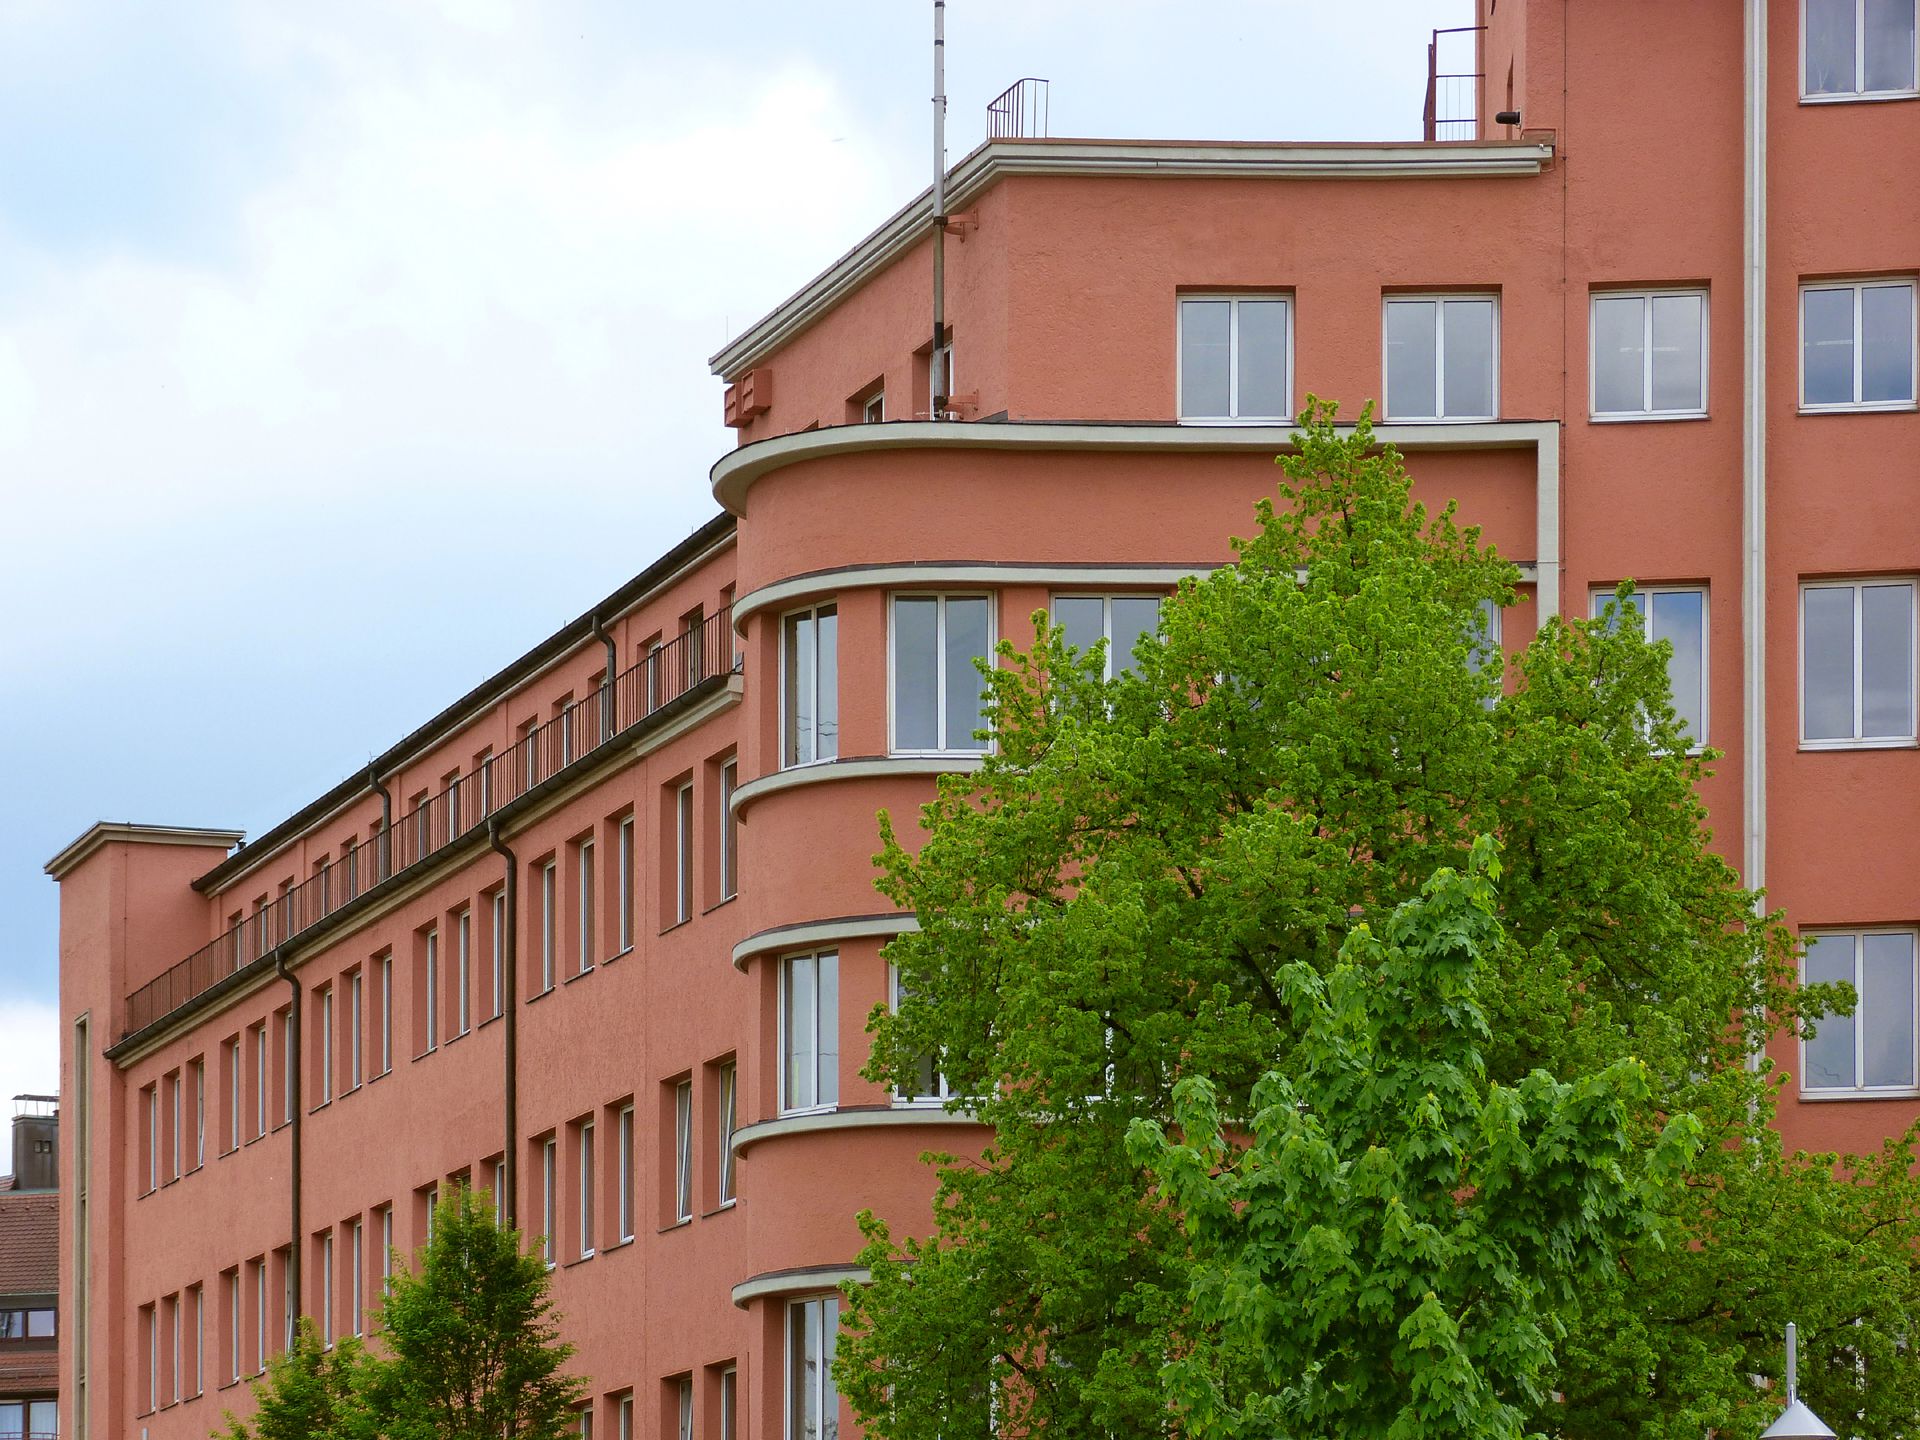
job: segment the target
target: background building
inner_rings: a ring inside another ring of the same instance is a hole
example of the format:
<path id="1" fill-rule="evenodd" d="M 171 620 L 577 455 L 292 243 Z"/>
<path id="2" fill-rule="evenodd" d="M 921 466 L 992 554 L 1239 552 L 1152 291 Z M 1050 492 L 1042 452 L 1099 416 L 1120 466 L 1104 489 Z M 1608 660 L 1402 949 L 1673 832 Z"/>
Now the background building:
<path id="1" fill-rule="evenodd" d="M 58 1290 L 58 1108 L 55 1096 L 16 1095 L 11 1131 L 11 1174 L 0 1178 L 0 1436 L 6 1440 L 51 1440 L 58 1435 Z"/>
<path id="2" fill-rule="evenodd" d="M 1860 1011 L 1809 1045 L 1775 1042 L 1790 1081 L 1780 1123 L 1794 1145 L 1866 1148 L 1920 1110 L 1916 961 L 1920 892 L 1904 823 L 1920 801 L 1915 722 L 1914 316 L 1920 192 L 1889 159 L 1920 147 L 1912 2 L 1509 0 L 1484 7 L 1468 108 L 1434 115 L 1438 143 L 1300 146 L 1001 137 L 961 159 L 947 179 L 943 417 L 935 422 L 931 200 L 923 195 L 714 359 L 741 442 L 711 473 L 722 515 L 543 643 L 265 835 L 97 824 L 48 864 L 61 886 L 68 1293 L 61 1385 L 73 1435 L 203 1436 L 304 1311 L 331 1337 L 360 1329 L 392 1248 L 416 1247 L 441 1187 L 471 1182 L 546 1244 L 602 1434 L 822 1437 L 841 1408 L 825 1377 L 862 1206 L 912 1223 L 932 1192 L 919 1152 L 970 1143 L 937 1094 L 888 1095 L 861 1079 L 864 1017 L 891 997 L 880 945 L 905 925 L 872 891 L 875 810 L 909 811 L 940 774 L 978 763 L 973 657 L 1001 636 L 1024 644 L 1036 609 L 1125 650 L 1178 577 L 1227 561 L 1304 395 L 1372 399 L 1426 499 L 1452 498 L 1525 575 L 1503 644 L 1637 579 L 1643 624 L 1673 644 L 1677 706 L 1725 759 L 1705 788 L 1722 851 L 1810 937 L 1810 969 L 1860 984 Z"/>

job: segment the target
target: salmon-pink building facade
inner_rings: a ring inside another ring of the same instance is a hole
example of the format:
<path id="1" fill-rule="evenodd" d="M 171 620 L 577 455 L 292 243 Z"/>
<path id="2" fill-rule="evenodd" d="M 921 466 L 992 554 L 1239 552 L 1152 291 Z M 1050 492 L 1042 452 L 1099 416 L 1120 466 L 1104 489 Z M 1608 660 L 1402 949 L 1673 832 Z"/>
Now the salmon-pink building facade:
<path id="1" fill-rule="evenodd" d="M 909 815 L 941 774 L 978 763 L 969 657 L 996 638 L 1029 641 L 1036 609 L 1125 649 L 1154 596 L 1229 558 L 1305 395 L 1379 403 L 1379 434 L 1403 448 L 1422 496 L 1452 499 L 1523 572 L 1520 602 L 1497 619 L 1505 646 L 1633 578 L 1644 624 L 1673 643 L 1677 706 L 1723 759 L 1706 787 L 1718 847 L 1813 940 L 1808 966 L 1861 985 L 1859 1016 L 1772 1052 L 1790 1078 L 1780 1125 L 1796 1146 L 1866 1148 L 1920 1114 L 1914 619 L 1920 560 L 1913 284 L 1920 266 L 1913 0 L 1482 0 L 1476 140 L 1376 145 L 997 139 L 948 174 L 944 296 L 953 381 L 933 418 L 931 199 L 924 195 L 713 359 L 741 443 L 712 467 L 718 518 L 544 643 L 266 835 L 98 824 L 48 865 L 62 887 L 62 1410 L 69 1436 L 204 1436 L 285 1336 L 290 1308 L 337 1336 L 362 1328 L 389 1250 L 419 1246 L 433 1195 L 469 1182 L 548 1243 L 596 1434 L 812 1440 L 856 1430 L 826 1381 L 837 1283 L 857 1276 L 857 1210 L 924 1224 L 933 1181 L 919 1154 L 977 1143 L 965 1118 L 863 1081 L 866 1017 L 891 997 L 881 946 L 907 924 L 872 889 L 877 809 Z"/>

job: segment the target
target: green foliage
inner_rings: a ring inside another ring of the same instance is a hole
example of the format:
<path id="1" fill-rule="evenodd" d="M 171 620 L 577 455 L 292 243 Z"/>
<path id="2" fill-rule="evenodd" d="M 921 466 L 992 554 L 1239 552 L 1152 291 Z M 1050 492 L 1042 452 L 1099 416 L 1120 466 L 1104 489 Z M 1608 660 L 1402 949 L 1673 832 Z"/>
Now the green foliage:
<path id="1" fill-rule="evenodd" d="M 218 1440 L 368 1440 L 375 1434 L 357 1382 L 364 1373 L 366 1357 L 358 1342 L 348 1337 L 326 1348 L 311 1318 L 303 1317 L 297 1322 L 292 1346 L 269 1360 L 264 1376 L 252 1383 L 256 1412 L 244 1422 L 228 1411 Z"/>
<path id="2" fill-rule="evenodd" d="M 907 993 L 897 1015 L 875 1010 L 870 1075 L 894 1084 L 932 1053 L 992 1135 L 984 1155 L 941 1163 L 934 1235 L 915 1243 L 864 1217 L 871 1287 L 851 1294 L 837 1377 L 873 1434 L 895 1440 L 985 1436 L 991 1419 L 1074 1435 L 1161 1436 L 1170 1425 L 1164 1365 L 1205 1344 L 1223 1407 L 1272 1393 L 1260 1353 L 1221 1334 L 1193 1335 L 1195 1296 L 1215 1267 L 1126 1138 L 1135 1120 L 1170 1127 L 1203 1095 L 1226 1134 L 1253 1136 L 1281 1081 L 1325 1115 L 1309 1084 L 1302 977 L 1383 964 L 1378 951 L 1344 949 L 1362 926 L 1381 935 L 1438 870 L 1466 870 L 1477 837 L 1496 837 L 1504 869 L 1476 992 L 1486 1081 L 1521 1096 L 1536 1070 L 1580 1091 L 1631 1061 L 1643 1080 L 1622 1121 L 1641 1174 L 1673 1114 L 1695 1116 L 1703 1139 L 1685 1184 L 1649 1199 L 1659 1223 L 1577 1278 L 1572 1308 L 1542 1311 L 1548 1353 L 1499 1399 L 1522 1410 L 1527 1434 L 1752 1437 L 1771 1414 L 1748 1376 L 1777 1372 L 1782 1303 L 1798 1303 L 1815 1384 L 1857 1375 L 1852 1352 L 1871 1354 L 1867 1398 L 1838 1405 L 1917 1422 L 1914 1361 L 1895 1343 L 1920 1322 L 1908 1248 L 1920 1235 L 1920 1197 L 1898 1150 L 1859 1169 L 1780 1153 L 1768 1130 L 1778 1078 L 1746 1062 L 1773 1029 L 1852 1002 L 1844 986 L 1795 991 L 1793 938 L 1711 847 L 1697 787 L 1716 756 L 1693 754 L 1668 697 L 1665 649 L 1633 626 L 1555 619 L 1511 662 L 1476 666 L 1479 606 L 1511 603 L 1518 572 L 1453 517 L 1417 506 L 1399 457 L 1315 402 L 1235 564 L 1179 587 L 1134 672 L 1103 682 L 1101 655 L 1078 655 L 1050 628 L 1029 655 L 1004 646 L 985 683 L 996 746 L 977 773 L 946 778 L 911 843 L 882 815 L 881 892 L 921 921 L 887 946 Z"/>

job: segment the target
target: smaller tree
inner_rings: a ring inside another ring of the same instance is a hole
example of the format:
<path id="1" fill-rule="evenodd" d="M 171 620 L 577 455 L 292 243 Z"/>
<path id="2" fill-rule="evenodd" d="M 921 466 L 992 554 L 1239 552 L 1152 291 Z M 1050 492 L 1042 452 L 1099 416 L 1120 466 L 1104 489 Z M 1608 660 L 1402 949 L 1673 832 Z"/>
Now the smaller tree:
<path id="1" fill-rule="evenodd" d="M 1658 1198 L 1679 1182 L 1700 1141 L 1694 1116 L 1673 1117 L 1651 1147 L 1635 1147 L 1631 1124 L 1650 1098 L 1647 1068 L 1632 1056 L 1564 1081 L 1537 1069 L 1510 1087 L 1489 1081 L 1483 1053 L 1491 1037 L 1479 993 L 1502 941 L 1493 898 L 1499 868 L 1491 839 L 1481 838 L 1464 875 L 1445 868 L 1386 918 L 1379 938 L 1363 923 L 1350 933 L 1329 975 L 1302 961 L 1284 966 L 1276 981 L 1301 1027 L 1293 1054 L 1255 1086 L 1250 1137 L 1231 1136 L 1209 1080 L 1193 1076 L 1174 1087 L 1175 1142 L 1154 1121 L 1135 1119 L 1128 1140 L 1133 1157 L 1153 1171 L 1193 1242 L 1189 1316 L 1163 1374 L 1185 1434 L 1200 1437 L 1290 1437 L 1295 1440 L 1521 1440 L 1555 1373 L 1555 1349 L 1576 1309 L 1578 1281 L 1611 1270 L 1622 1247 L 1646 1233 Z"/>
<path id="2" fill-rule="evenodd" d="M 368 1358 L 358 1342 L 349 1337 L 325 1347 L 311 1318 L 300 1318 L 291 1347 L 269 1361 L 265 1375 L 251 1386 L 257 1412 L 246 1422 L 227 1412 L 219 1440 L 367 1440 L 375 1434 L 359 1385 Z"/>
<path id="3" fill-rule="evenodd" d="M 397 1272 L 378 1316 L 387 1355 L 368 1359 L 365 1390 L 384 1440 L 556 1440 L 575 1431 L 577 1405 L 586 1395 L 585 1380 L 562 1373 L 575 1348 L 561 1340 L 544 1261 L 523 1249 L 520 1234 L 497 1226 L 488 1201 L 468 1190 L 456 1189 L 435 1207 L 432 1237 L 415 1272 Z"/>

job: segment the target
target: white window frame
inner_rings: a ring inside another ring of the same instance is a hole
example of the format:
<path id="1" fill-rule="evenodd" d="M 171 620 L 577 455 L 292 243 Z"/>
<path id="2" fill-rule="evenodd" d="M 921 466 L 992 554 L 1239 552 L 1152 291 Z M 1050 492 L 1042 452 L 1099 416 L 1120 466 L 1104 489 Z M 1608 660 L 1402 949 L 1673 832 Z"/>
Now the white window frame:
<path id="1" fill-rule="evenodd" d="M 349 1018 L 351 1029 L 349 1050 L 350 1058 L 350 1090 L 359 1088 L 364 1081 L 364 977 L 361 971 L 355 970 L 349 980 Z"/>
<path id="2" fill-rule="evenodd" d="M 335 1271 L 334 1260 L 334 1234 L 329 1230 L 322 1235 L 319 1261 L 321 1285 L 320 1307 L 321 1313 L 321 1332 L 324 1348 L 331 1349 L 334 1344 L 335 1307 L 334 1292 Z"/>
<path id="3" fill-rule="evenodd" d="M 596 1252 L 595 1239 L 595 1189 L 596 1183 L 595 1124 L 590 1118 L 582 1122 L 579 1131 L 579 1188 L 578 1221 L 580 1233 L 579 1255 L 581 1259 L 591 1258 Z"/>
<path id="4" fill-rule="evenodd" d="M 268 1355 L 267 1329 L 268 1325 L 267 1299 L 268 1289 L 268 1256 L 263 1256 L 252 1264 L 255 1278 L 256 1318 L 255 1335 L 257 1367 L 254 1373 L 265 1373 Z"/>
<path id="5" fill-rule="evenodd" d="M 838 757 L 838 598 L 823 601 L 783 613 L 779 622 L 780 655 L 778 668 L 779 712 L 779 752 L 781 769 L 793 769 L 833 761 Z M 789 626 L 796 622 L 811 627 L 813 634 L 813 678 L 815 698 L 814 711 L 810 728 L 811 756 L 807 760 L 789 758 L 796 738 L 788 681 L 790 662 Z M 835 660 L 832 676 L 825 675 L 820 660 L 819 625 L 827 611 L 832 611 L 836 634 Z M 819 698 L 830 679 L 835 693 L 836 725 L 829 752 L 822 744 Z"/>
<path id="6" fill-rule="evenodd" d="M 690 1374 L 683 1374 L 677 1380 L 677 1431 L 676 1440 L 694 1440 L 694 1392 L 693 1379 Z"/>
<path id="7" fill-rule="evenodd" d="M 255 1139 L 263 1137 L 268 1131 L 268 1101 L 270 1065 L 268 1055 L 268 1024 L 264 1021 L 252 1029 L 255 1041 L 254 1067 L 255 1071 Z"/>
<path id="8" fill-rule="evenodd" d="M 1865 55 L 1866 51 L 1865 0 L 1855 0 L 1854 63 L 1854 90 L 1841 92 L 1809 93 L 1807 63 L 1808 55 L 1805 0 L 1799 6 L 1799 40 L 1800 48 L 1799 83 L 1800 101 L 1804 104 L 1856 103 L 1913 97 L 1920 94 L 1920 88 L 1879 91 L 1865 90 Z M 1920 86 L 1920 22 L 1915 25 L 1916 57 L 1915 72 L 1916 84 Z"/>
<path id="9" fill-rule="evenodd" d="M 244 1049 L 242 1037 L 236 1036 L 230 1043 L 230 1056 L 228 1104 L 230 1128 L 230 1150 L 237 1150 L 243 1142 L 242 1127 L 244 1115 L 243 1094 L 244 1077 L 243 1073 Z"/>
<path id="10" fill-rule="evenodd" d="M 1176 295 L 1175 409 L 1179 424 L 1197 426 L 1291 425 L 1295 374 L 1295 299 L 1292 291 L 1269 292 L 1182 292 Z M 1187 416 L 1182 409 L 1184 391 L 1184 305 L 1189 302 L 1224 302 L 1229 304 L 1228 355 L 1228 414 L 1224 416 Z M 1282 391 L 1286 408 L 1281 414 L 1240 414 L 1240 359 L 1239 355 L 1240 307 L 1243 302 L 1278 303 L 1285 308 L 1285 334 Z"/>
<path id="11" fill-rule="evenodd" d="M 334 1026 L 335 1020 L 334 987 L 329 984 L 320 991 L 320 1090 L 320 1103 L 324 1105 L 331 1102 L 334 1097 Z"/>
<path id="12" fill-rule="evenodd" d="M 172 1181 L 182 1178 L 185 1173 L 183 1158 L 184 1103 L 185 1069 L 174 1072 L 169 1079 L 172 1118 L 171 1123 L 171 1172 L 168 1178 Z M 291 1101 L 289 1101 L 289 1116 L 291 1116 Z"/>
<path id="13" fill-rule="evenodd" d="M 577 973 L 584 974 L 595 967 L 596 918 L 595 914 L 596 880 L 594 868 L 596 847 L 593 839 L 587 838 L 578 843 L 576 859 L 578 873 L 577 880 L 578 936 Z"/>
<path id="14" fill-rule="evenodd" d="M 738 1370 L 736 1365 L 728 1365 L 721 1370 L 719 1378 L 720 1424 L 720 1440 L 737 1440 L 738 1422 Z"/>
<path id="15" fill-rule="evenodd" d="M 1501 412 L 1502 311 L 1500 292 L 1383 293 L 1380 315 L 1382 424 L 1435 423 L 1447 424 L 1488 423 L 1498 420 Z M 1436 363 L 1434 393 L 1435 414 L 1427 415 L 1388 413 L 1388 317 L 1392 304 L 1412 302 L 1436 304 Z M 1493 308 L 1490 400 L 1492 413 L 1455 416 L 1445 414 L 1445 343 L 1444 304 L 1455 302 L 1489 302 Z"/>
<path id="16" fill-rule="evenodd" d="M 778 1022 L 779 1102 L 782 1115 L 830 1112 L 838 1107 L 838 1074 L 834 1073 L 833 1097 L 826 1099 L 821 1098 L 823 1011 L 820 999 L 819 967 L 830 960 L 834 964 L 836 1008 L 830 1018 L 833 1029 L 835 1066 L 838 1062 L 838 967 L 839 951 L 831 949 L 798 952 L 780 957 L 778 978 Z M 789 1093 L 791 1064 L 790 1045 L 794 1023 L 788 997 L 791 987 L 789 975 L 790 967 L 797 962 L 810 962 L 814 965 L 813 998 L 813 1098 L 803 1103 L 795 1103 L 795 1097 Z"/>
<path id="17" fill-rule="evenodd" d="M 381 1074 L 390 1073 L 392 1066 L 393 1011 L 393 958 L 390 950 L 379 958 L 379 966 L 381 987 L 380 1048 Z"/>
<path id="18" fill-rule="evenodd" d="M 617 1201 L 619 1238 L 622 1243 L 634 1240 L 636 1223 L 635 1106 L 630 1103 L 621 1107 L 617 1119 L 617 1138 L 619 1185 Z"/>
<path id="19" fill-rule="evenodd" d="M 725 1208 L 735 1204 L 735 1165 L 732 1141 L 737 1125 L 738 1087 L 738 1061 L 728 1060 L 717 1066 L 716 1079 L 718 1135 L 717 1175 L 718 1208 Z"/>
<path id="20" fill-rule="evenodd" d="M 720 897 L 722 901 L 733 899 L 738 895 L 738 829 L 733 804 L 733 796 L 738 784 L 738 758 L 731 758 L 721 765 L 718 792 L 719 867 Z"/>
<path id="21" fill-rule="evenodd" d="M 1707 399 L 1710 392 L 1710 297 L 1707 288 L 1688 285 L 1623 289 L 1597 289 L 1590 292 L 1589 315 L 1589 418 L 1598 423 L 1622 423 L 1698 419 L 1708 417 Z M 1700 406 L 1672 409 L 1653 408 L 1653 318 L 1654 300 L 1665 297 L 1697 297 L 1700 302 L 1701 325 L 1699 339 Z M 1598 304 L 1605 300 L 1630 300 L 1642 300 L 1642 409 L 1605 412 L 1600 409 L 1597 388 L 1599 366 L 1596 350 L 1598 331 L 1595 319 Z"/>
<path id="22" fill-rule="evenodd" d="M 837 1433 L 838 1396 L 831 1373 L 839 1325 L 839 1296 L 830 1294 L 788 1300 L 785 1306 L 784 1362 L 782 1368 L 782 1407 L 786 1440 L 824 1440 L 829 1433 Z M 795 1352 L 795 1324 L 797 1312 L 818 1308 L 821 1349 L 819 1356 L 804 1355 L 803 1360 L 813 1363 L 815 1380 L 812 1398 L 823 1423 L 818 1433 L 801 1429 L 801 1417 L 794 1415 L 793 1399 L 800 1379 L 793 1372 Z"/>
<path id="23" fill-rule="evenodd" d="M 882 423 L 885 419 L 885 391 L 881 390 L 874 393 L 861 402 L 861 423 L 866 424 Z"/>
<path id="24" fill-rule="evenodd" d="M 204 1167 L 206 1152 L 206 1068 L 204 1058 L 195 1058 L 188 1067 L 194 1083 L 196 1134 L 194 1170 Z"/>
<path id="25" fill-rule="evenodd" d="M 997 628 L 998 611 L 997 596 L 991 591 L 964 590 L 958 591 L 901 591 L 888 595 L 887 693 L 889 753 L 896 756 L 979 756 L 988 753 L 992 744 L 955 749 L 952 736 L 946 733 L 947 678 L 945 658 L 948 602 L 955 600 L 985 600 L 987 610 L 986 658 L 992 663 L 999 636 Z M 935 642 L 935 711 L 938 734 L 935 748 L 906 748 L 898 742 L 896 677 L 899 639 L 897 608 L 901 600 L 929 600 L 937 600 Z"/>
<path id="26" fill-rule="evenodd" d="M 352 1225 L 350 1254 L 352 1267 L 352 1280 L 350 1292 L 352 1311 L 350 1333 L 355 1336 L 363 1335 L 364 1319 L 364 1222 L 357 1218 Z"/>
<path id="27" fill-rule="evenodd" d="M 1803 282 L 1798 287 L 1798 325 L 1796 335 L 1797 400 L 1799 413 L 1808 415 L 1907 412 L 1916 410 L 1920 393 L 1920 284 L 1912 273 L 1840 280 Z M 1916 393 L 1905 399 L 1867 401 L 1861 400 L 1864 341 L 1862 326 L 1863 292 L 1868 288 L 1905 287 L 1909 294 L 1909 389 Z M 1848 401 L 1809 403 L 1806 398 L 1806 299 L 1811 292 L 1851 291 L 1853 311 L 1852 330 L 1853 399 Z"/>
<path id="28" fill-rule="evenodd" d="M 438 927 L 428 927 L 424 937 L 425 994 L 424 1014 L 425 1034 L 424 1054 L 436 1050 L 438 1045 L 439 1001 Z"/>
<path id="29" fill-rule="evenodd" d="M 471 986 L 471 906 L 466 906 L 456 913 L 454 924 L 456 947 L 456 1037 L 467 1034 L 471 1028 L 472 1007 Z"/>
<path id="30" fill-rule="evenodd" d="M 1864 668 L 1861 654 L 1863 605 L 1861 591 L 1881 585 L 1905 585 L 1912 596 L 1909 625 L 1916 652 L 1908 661 L 1917 694 L 1909 701 L 1909 716 L 1920 726 L 1920 577 L 1909 575 L 1881 576 L 1804 581 L 1798 587 L 1796 618 L 1798 653 L 1796 699 L 1796 726 L 1801 750 L 1844 750 L 1913 748 L 1920 740 L 1920 734 L 1863 738 Z M 1851 589 L 1853 593 L 1853 624 L 1854 736 L 1840 739 L 1810 739 L 1806 737 L 1806 674 L 1805 597 L 1809 589 Z"/>
<path id="31" fill-rule="evenodd" d="M 557 1139 L 549 1136 L 542 1145 L 542 1257 L 547 1270 L 555 1268 L 557 1257 L 557 1244 L 553 1229 L 557 1218 Z"/>
<path id="32" fill-rule="evenodd" d="M 243 1313 L 240 1269 L 236 1266 L 227 1276 L 228 1301 L 230 1309 L 228 1330 L 230 1347 L 229 1366 L 229 1384 L 238 1383 L 242 1376 L 243 1324 Z"/>
<path id="33" fill-rule="evenodd" d="M 491 1018 L 499 1018 L 504 1011 L 505 997 L 505 965 L 507 942 L 507 906 L 505 889 L 493 891 L 491 903 L 491 926 L 492 940 L 491 963 L 492 975 Z"/>
<path id="34" fill-rule="evenodd" d="M 1155 602 L 1157 618 L 1168 597 L 1162 591 L 1058 591 L 1050 595 L 1049 622 L 1058 626 L 1058 607 L 1061 601 L 1100 600 L 1102 607 L 1101 628 L 1106 647 L 1103 680 L 1112 681 L 1116 673 L 1114 665 L 1117 639 L 1113 631 L 1113 601 L 1118 600 L 1151 600 Z M 1154 632 L 1142 631 L 1145 636 Z"/>
<path id="35" fill-rule="evenodd" d="M 1644 639 L 1652 643 L 1652 596 L 1660 594 L 1698 594 L 1701 598 L 1702 632 L 1701 655 L 1702 682 L 1701 705 L 1701 733 L 1690 737 L 1692 741 L 1685 753 L 1695 755 L 1701 754 L 1710 743 L 1712 704 L 1712 649 L 1711 634 L 1712 618 L 1710 586 L 1706 584 L 1670 583 L 1666 584 L 1636 584 L 1632 598 L 1648 597 L 1645 605 L 1621 607 L 1637 615 Z M 1615 599 L 1614 589 L 1596 589 L 1591 593 L 1590 613 L 1593 619 L 1602 619 L 1606 605 Z M 1497 626 L 1492 643 L 1499 645 Z"/>
<path id="36" fill-rule="evenodd" d="M 895 1108 L 941 1108 L 952 1098 L 954 1092 L 936 1054 L 934 1067 L 935 1089 L 927 1093 L 902 1094 L 897 1088 L 892 1094 L 891 1102 Z M 888 964 L 888 1002 L 891 1013 L 898 1014 L 902 997 L 902 978 L 896 965 Z"/>
<path id="37" fill-rule="evenodd" d="M 690 778 L 675 789 L 675 924 L 686 923 L 694 917 L 694 860 L 693 853 L 695 822 L 693 782 Z"/>
<path id="38" fill-rule="evenodd" d="M 675 1089 L 675 1223 L 689 1222 L 693 1217 L 693 1186 L 692 1081 L 690 1077 L 677 1082 Z"/>
<path id="39" fill-rule="evenodd" d="M 1863 1082 L 1866 1048 L 1859 1028 L 1864 994 L 1863 984 L 1864 938 L 1870 935 L 1899 935 L 1909 938 L 1909 953 L 1916 970 L 1920 972 L 1920 935 L 1912 926 L 1867 926 L 1835 929 L 1816 928 L 1803 931 L 1800 938 L 1851 938 L 1854 951 L 1852 983 L 1856 992 L 1856 1005 L 1852 1016 L 1822 1016 L 1822 1023 L 1844 1023 L 1853 1027 L 1855 1084 L 1841 1087 L 1811 1086 L 1807 1084 L 1806 1039 L 1798 1037 L 1800 1094 L 1807 1099 L 1837 1099 L 1911 1096 L 1920 1093 L 1920 973 L 1914 974 L 1910 987 L 1914 1013 L 1909 1016 L 1910 1067 L 1917 1084 L 1896 1086 L 1866 1086 Z M 1806 983 L 1806 954 L 1804 949 L 1800 961 L 1800 982 Z"/>
<path id="40" fill-rule="evenodd" d="M 383 1296 L 390 1294 L 393 1269 L 394 1243 L 394 1216 L 392 1204 L 388 1203 L 381 1209 L 381 1271 Z"/>
<path id="41" fill-rule="evenodd" d="M 636 933 L 636 915 L 634 874 L 635 856 L 635 817 L 629 813 L 619 823 L 617 834 L 618 888 L 618 953 L 625 954 L 634 947 Z"/>
<path id="42" fill-rule="evenodd" d="M 541 918 L 541 995 L 555 988 L 558 940 L 557 925 L 557 865 L 552 858 L 542 864 L 540 876 Z"/>

